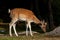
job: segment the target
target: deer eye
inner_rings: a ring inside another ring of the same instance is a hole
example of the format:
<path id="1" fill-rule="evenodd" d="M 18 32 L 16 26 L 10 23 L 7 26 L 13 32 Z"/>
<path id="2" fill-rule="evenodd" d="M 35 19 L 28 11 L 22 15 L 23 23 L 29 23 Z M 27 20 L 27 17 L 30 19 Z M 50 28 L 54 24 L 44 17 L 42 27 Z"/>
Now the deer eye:
<path id="1" fill-rule="evenodd" d="M 46 23 L 42 24 L 45 25 L 45 24 Z"/>

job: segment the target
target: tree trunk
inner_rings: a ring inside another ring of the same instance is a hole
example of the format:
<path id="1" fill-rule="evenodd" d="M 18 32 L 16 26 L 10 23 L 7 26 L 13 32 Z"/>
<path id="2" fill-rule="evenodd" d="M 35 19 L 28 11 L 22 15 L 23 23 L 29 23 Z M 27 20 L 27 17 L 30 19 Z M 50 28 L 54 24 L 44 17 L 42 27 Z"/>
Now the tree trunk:
<path id="1" fill-rule="evenodd" d="M 38 0 L 35 0 L 35 5 L 36 13 L 39 14 L 40 13 L 39 10 L 39 4 Z"/>
<path id="2" fill-rule="evenodd" d="M 34 8 L 33 0 L 31 0 L 31 1 L 30 5 L 31 3 L 30 8 L 32 11 Z"/>
<path id="3" fill-rule="evenodd" d="M 55 29 L 54 28 L 53 16 L 51 5 L 51 0 L 48 1 L 49 13 L 49 18 L 50 22 L 49 20 L 49 25 L 51 29 Z"/>
<path id="4" fill-rule="evenodd" d="M 40 15 L 39 5 L 39 1 L 37 0 L 33 0 L 35 1 L 31 0 L 31 8 L 30 9 L 35 12 L 35 14 L 38 18 L 42 17 Z"/>

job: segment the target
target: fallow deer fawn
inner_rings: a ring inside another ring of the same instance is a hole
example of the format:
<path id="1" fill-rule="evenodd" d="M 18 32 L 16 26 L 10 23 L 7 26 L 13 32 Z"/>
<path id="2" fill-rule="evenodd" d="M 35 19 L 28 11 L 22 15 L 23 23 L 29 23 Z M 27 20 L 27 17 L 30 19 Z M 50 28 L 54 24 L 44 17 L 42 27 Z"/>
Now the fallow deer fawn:
<path id="1" fill-rule="evenodd" d="M 30 35 L 33 36 L 31 28 L 31 22 L 33 22 L 37 24 L 42 24 L 40 25 L 39 25 L 45 33 L 46 31 L 46 25 L 48 24 L 43 21 L 40 21 L 34 14 L 31 10 L 29 10 L 22 8 L 15 8 L 11 10 L 9 9 L 10 16 L 12 20 L 11 21 L 9 25 L 9 33 L 11 37 L 12 35 L 11 30 L 12 32 L 11 28 L 12 30 L 12 26 L 16 36 L 18 36 L 18 35 L 15 28 L 16 27 L 16 23 L 18 20 L 22 21 L 26 21 L 27 22 L 26 25 L 26 35 L 28 35 L 28 27 L 30 31 Z"/>

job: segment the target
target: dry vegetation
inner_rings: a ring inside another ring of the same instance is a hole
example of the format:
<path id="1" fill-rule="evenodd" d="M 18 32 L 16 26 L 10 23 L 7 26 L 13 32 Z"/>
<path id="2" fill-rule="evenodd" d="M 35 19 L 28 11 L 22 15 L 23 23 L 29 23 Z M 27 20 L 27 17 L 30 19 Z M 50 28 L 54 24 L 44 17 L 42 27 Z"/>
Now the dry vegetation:
<path id="1" fill-rule="evenodd" d="M 43 34 L 34 34 L 34 36 L 32 38 L 29 34 L 29 36 L 23 35 L 19 35 L 19 37 L 13 36 L 14 37 L 6 36 L 0 36 L 0 40 L 60 40 L 60 37 L 56 37 L 55 35 L 55 37 L 51 36 L 47 36 Z"/>

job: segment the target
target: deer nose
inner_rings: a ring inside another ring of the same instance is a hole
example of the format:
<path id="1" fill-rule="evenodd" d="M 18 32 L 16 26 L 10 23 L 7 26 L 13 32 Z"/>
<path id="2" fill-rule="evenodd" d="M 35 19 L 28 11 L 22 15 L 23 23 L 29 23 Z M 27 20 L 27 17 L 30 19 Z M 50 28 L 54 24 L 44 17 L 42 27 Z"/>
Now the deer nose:
<path id="1" fill-rule="evenodd" d="M 46 27 L 44 26 L 45 27 L 41 27 L 44 32 L 46 32 Z"/>

